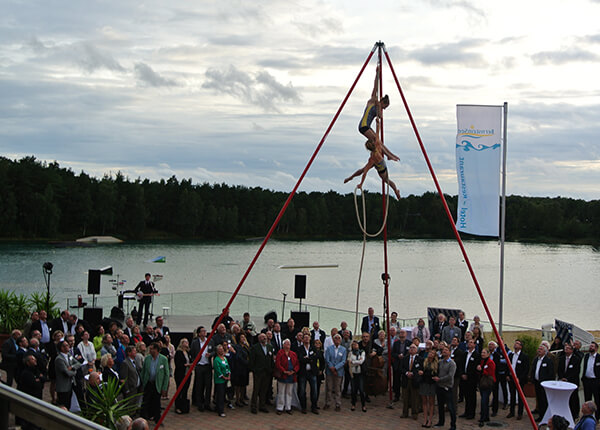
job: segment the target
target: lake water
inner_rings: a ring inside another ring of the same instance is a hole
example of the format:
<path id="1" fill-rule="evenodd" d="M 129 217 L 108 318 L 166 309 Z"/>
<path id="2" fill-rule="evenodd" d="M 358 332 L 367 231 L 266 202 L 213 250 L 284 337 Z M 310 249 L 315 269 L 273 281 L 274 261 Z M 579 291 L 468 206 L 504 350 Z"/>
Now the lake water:
<path id="1" fill-rule="evenodd" d="M 46 290 L 41 266 L 46 260 L 55 264 L 51 280 L 51 290 L 62 304 L 82 293 L 87 302 L 87 269 L 113 266 L 114 276 L 103 276 L 101 296 L 115 295 L 107 281 L 118 274 L 130 290 L 142 279 L 144 273 L 162 274 L 165 278 L 156 285 L 162 293 L 193 292 L 219 290 L 233 292 L 259 247 L 261 242 L 215 243 L 160 242 L 156 243 L 132 243 L 84 248 L 57 248 L 41 244 L 0 244 L 0 287 L 26 293 Z M 507 243 L 505 247 L 504 323 L 538 328 L 556 318 L 571 322 L 585 329 L 597 329 L 599 325 L 597 316 L 598 302 L 597 283 L 600 278 L 600 254 L 588 246 Z M 355 307 L 357 284 L 362 245 L 361 241 L 281 242 L 272 240 L 267 245 L 240 292 L 248 295 L 282 299 L 284 293 L 293 298 L 294 274 L 307 274 L 307 303 L 351 310 Z M 457 243 L 453 241 L 427 240 L 403 240 L 388 242 L 391 310 L 397 311 L 402 319 L 425 316 L 427 306 L 465 309 L 469 320 L 475 313 L 487 320 Z M 498 319 L 499 259 L 499 245 L 495 242 L 472 241 L 465 244 L 470 259 L 494 317 Z M 361 288 L 359 309 L 364 312 L 371 305 L 381 314 L 383 306 L 383 288 L 381 280 L 383 269 L 383 247 L 381 241 L 369 241 L 367 245 Z M 302 269 L 279 269 L 281 265 L 338 264 L 338 268 Z M 146 262 L 156 256 L 167 256 L 164 264 Z"/>

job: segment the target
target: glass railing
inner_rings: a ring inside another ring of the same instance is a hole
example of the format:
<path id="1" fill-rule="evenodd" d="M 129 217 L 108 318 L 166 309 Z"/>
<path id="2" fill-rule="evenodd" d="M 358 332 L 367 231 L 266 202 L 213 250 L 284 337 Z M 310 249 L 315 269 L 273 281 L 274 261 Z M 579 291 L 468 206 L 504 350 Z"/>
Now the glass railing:
<path id="1" fill-rule="evenodd" d="M 260 325 L 263 316 L 268 313 L 274 311 L 280 320 L 285 319 L 290 315 L 290 311 L 306 311 L 310 313 L 310 326 L 315 319 L 324 328 L 339 327 L 342 320 L 346 321 L 350 329 L 356 335 L 360 329 L 361 320 L 367 314 L 359 311 L 358 318 L 358 330 L 355 330 L 355 311 L 341 309 L 307 303 L 303 302 L 301 306 L 299 300 L 286 300 L 285 305 L 282 299 L 261 297 L 242 294 L 238 294 L 230 309 L 230 314 L 234 319 L 241 320 L 244 312 L 249 312 L 256 323 Z M 206 316 L 214 317 L 219 314 L 226 305 L 231 297 L 231 293 L 223 291 L 204 291 L 200 292 L 174 293 L 161 294 L 154 297 L 153 312 L 156 315 L 167 313 L 171 315 L 195 317 Z M 117 305 L 117 296 L 95 296 L 95 306 L 103 308 L 105 315 L 110 315 L 111 309 Z M 427 317 L 398 318 L 402 327 L 415 327 L 420 318 L 427 320 Z M 529 330 L 542 331 L 539 329 L 507 324 L 503 324 L 503 331 L 522 331 Z M 134 298 L 123 302 L 123 309 L 127 315 L 138 304 Z M 77 300 L 67 299 L 67 307 L 77 313 L 80 309 L 70 307 L 77 304 Z M 486 332 L 491 332 L 491 325 L 486 321 L 481 321 L 485 324 Z M 92 306 L 92 297 L 90 296 L 84 299 L 88 306 Z M 281 317 L 285 312 L 285 318 Z"/>

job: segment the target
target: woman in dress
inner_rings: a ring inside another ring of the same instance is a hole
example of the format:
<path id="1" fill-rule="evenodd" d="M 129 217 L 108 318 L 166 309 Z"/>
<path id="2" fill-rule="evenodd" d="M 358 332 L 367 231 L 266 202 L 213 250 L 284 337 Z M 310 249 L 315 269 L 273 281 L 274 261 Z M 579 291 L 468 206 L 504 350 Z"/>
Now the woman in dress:
<path id="1" fill-rule="evenodd" d="M 250 350 L 250 346 L 245 335 L 244 334 L 240 334 L 238 343 L 234 347 L 236 352 L 235 357 L 235 365 L 232 370 L 232 384 L 234 388 L 235 398 L 235 405 L 239 407 L 246 406 L 245 398 L 246 394 L 246 388 L 249 383 L 249 367 L 248 369 Z"/>
<path id="2" fill-rule="evenodd" d="M 220 417 L 225 417 L 224 409 L 225 399 L 225 391 L 227 384 L 231 377 L 231 374 L 228 362 L 226 358 L 224 349 L 222 345 L 217 345 L 216 350 L 215 349 L 216 355 L 213 360 L 214 379 L 215 391 L 215 399 L 218 413 Z"/>
<path id="3" fill-rule="evenodd" d="M 438 375 L 438 357 L 435 350 L 431 349 L 423 363 L 423 370 L 419 370 L 418 373 L 421 377 L 419 391 L 422 401 L 422 406 L 424 417 L 424 423 L 421 427 L 429 428 L 433 426 L 432 422 L 434 414 L 436 387 L 436 383 L 432 378 Z"/>
<path id="4" fill-rule="evenodd" d="M 190 346 L 187 338 L 182 338 L 180 341 L 174 357 L 175 368 L 174 377 L 176 384 L 178 390 L 188 370 L 192 363 L 189 354 Z M 186 382 L 175 401 L 176 414 L 189 413 L 189 402 L 187 396 L 190 383 L 190 377 Z"/>
<path id="5" fill-rule="evenodd" d="M 495 362 L 490 358 L 490 354 L 488 348 L 483 348 L 481 351 L 481 363 L 476 367 L 480 375 L 479 388 L 481 399 L 481 411 L 479 425 L 482 428 L 489 420 L 489 398 L 496 380 L 495 375 Z"/>
<path id="6" fill-rule="evenodd" d="M 282 349 L 278 351 L 275 361 L 275 373 L 277 380 L 277 391 L 276 410 L 279 415 L 285 410 L 286 413 L 291 414 L 292 390 L 296 381 L 296 376 L 299 369 L 299 362 L 295 353 L 291 349 L 291 343 L 288 338 L 283 341 Z"/>
<path id="7" fill-rule="evenodd" d="M 366 358 L 365 351 L 359 348 L 359 342 L 355 340 L 351 345 L 351 349 L 347 359 L 349 367 L 349 371 L 351 376 L 351 410 L 354 412 L 358 393 L 360 396 L 361 404 L 363 412 L 366 412 L 366 407 L 365 403 L 366 399 L 364 388 L 364 376 L 362 370 L 362 365 Z"/>
<path id="8" fill-rule="evenodd" d="M 58 354 L 59 348 L 58 344 L 62 341 L 64 337 L 64 333 L 59 330 L 52 332 L 52 342 L 48 343 L 47 352 L 49 357 L 48 370 L 48 375 L 50 382 L 50 391 L 52 402 L 53 404 L 57 404 L 56 383 L 56 378 L 55 361 Z"/>

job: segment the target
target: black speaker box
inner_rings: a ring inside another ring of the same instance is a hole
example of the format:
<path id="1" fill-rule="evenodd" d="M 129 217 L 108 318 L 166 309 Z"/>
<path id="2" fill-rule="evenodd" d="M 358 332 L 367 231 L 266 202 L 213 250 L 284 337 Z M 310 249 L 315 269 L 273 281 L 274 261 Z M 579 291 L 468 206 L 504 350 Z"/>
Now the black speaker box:
<path id="1" fill-rule="evenodd" d="M 297 299 L 305 299 L 306 297 L 306 275 L 300 275 L 296 274 L 295 276 L 295 280 L 294 297 Z"/>
<path id="2" fill-rule="evenodd" d="M 87 307 L 83 309 L 83 320 L 89 323 L 95 335 L 97 327 L 102 324 L 103 314 L 103 308 L 95 308 Z"/>
<path id="3" fill-rule="evenodd" d="M 88 272 L 88 294 L 92 295 L 96 295 L 100 294 L 100 286 L 101 272 L 100 270 L 90 269 Z"/>
<path id="4" fill-rule="evenodd" d="M 296 312 L 292 311 L 291 313 L 291 317 L 294 321 L 295 322 L 295 326 L 299 329 L 301 329 L 305 327 L 311 327 L 310 322 L 309 324 L 310 318 L 310 313 L 308 312 Z"/>

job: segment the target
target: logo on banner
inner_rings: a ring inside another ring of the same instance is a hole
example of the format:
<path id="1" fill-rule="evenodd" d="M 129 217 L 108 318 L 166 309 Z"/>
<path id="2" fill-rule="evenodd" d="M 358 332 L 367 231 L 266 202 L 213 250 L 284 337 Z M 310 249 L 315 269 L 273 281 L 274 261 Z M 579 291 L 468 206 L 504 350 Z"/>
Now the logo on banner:
<path id="1" fill-rule="evenodd" d="M 468 129 L 458 129 L 458 139 L 467 139 L 465 138 L 474 139 L 479 139 L 483 137 L 490 137 L 495 135 L 495 129 L 475 129 L 473 125 Z M 471 150 L 480 151 L 488 149 L 495 149 L 500 147 L 500 144 L 498 143 L 491 145 L 486 145 L 478 143 L 475 143 L 469 140 L 462 140 L 456 144 L 456 148 L 460 148 L 464 151 L 467 152 Z"/>

